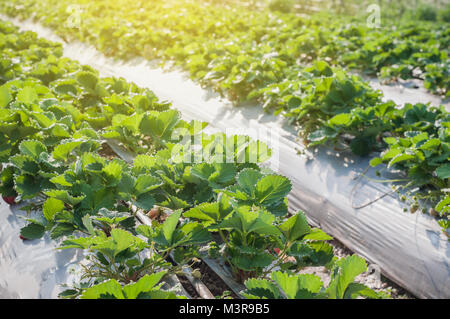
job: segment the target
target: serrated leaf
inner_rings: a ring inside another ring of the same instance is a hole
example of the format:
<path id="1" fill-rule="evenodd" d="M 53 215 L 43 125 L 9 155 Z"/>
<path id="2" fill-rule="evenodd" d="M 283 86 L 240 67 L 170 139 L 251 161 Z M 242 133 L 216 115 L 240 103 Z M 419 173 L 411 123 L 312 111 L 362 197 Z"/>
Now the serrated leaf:
<path id="1" fill-rule="evenodd" d="M 76 141 L 68 140 L 70 141 L 66 141 L 61 144 L 57 145 L 54 149 L 52 153 L 53 158 L 57 160 L 62 160 L 66 161 L 67 160 L 70 153 L 72 152 L 79 146 L 84 142 L 82 141 Z"/>
<path id="2" fill-rule="evenodd" d="M 288 299 L 310 299 L 320 292 L 323 285 L 322 280 L 318 276 L 310 274 L 302 274 L 294 276 L 290 276 L 289 274 L 277 271 L 272 273 L 271 277 L 279 286 L 286 295 Z"/>
<path id="3" fill-rule="evenodd" d="M 281 295 L 279 289 L 275 284 L 268 280 L 252 278 L 245 281 L 245 285 L 247 289 L 243 294 L 247 299 L 248 297 L 252 298 L 257 297 L 263 299 L 280 299 Z"/>
<path id="4" fill-rule="evenodd" d="M 260 171 L 253 169 L 243 169 L 237 176 L 236 180 L 240 188 L 246 193 L 252 197 L 256 196 L 255 195 L 256 189 L 256 185 L 259 179 L 263 176 Z"/>
<path id="5" fill-rule="evenodd" d="M 161 280 L 166 274 L 166 271 L 162 271 L 157 273 L 146 275 L 140 279 L 135 283 L 129 284 L 123 287 L 123 292 L 127 300 L 128 299 L 137 299 L 140 294 L 148 292 L 155 288 L 155 287 Z"/>
<path id="6" fill-rule="evenodd" d="M 342 113 L 335 116 L 329 120 L 329 124 L 333 126 L 348 126 L 350 123 L 352 118 L 351 114 L 346 113 Z"/>
<path id="7" fill-rule="evenodd" d="M 84 87 L 93 91 L 95 89 L 98 82 L 98 79 L 96 75 L 90 72 L 87 72 L 84 71 L 77 73 L 76 76 L 77 81 Z"/>
<path id="8" fill-rule="evenodd" d="M 303 237 L 303 240 L 322 241 L 326 241 L 334 239 L 333 238 L 320 229 L 316 228 L 314 228 L 310 230 L 310 232 Z"/>
<path id="9" fill-rule="evenodd" d="M 304 236 L 309 233 L 311 229 L 309 225 L 303 212 L 299 211 L 297 214 L 289 218 L 289 219 L 279 226 L 280 229 L 284 234 L 287 240 L 292 243 L 300 239 Z"/>
<path id="10" fill-rule="evenodd" d="M 176 237 L 173 241 L 173 244 L 180 245 L 198 245 L 210 241 L 211 239 L 210 233 L 202 226 L 199 224 L 194 222 L 190 222 L 181 226 L 177 231 Z"/>
<path id="11" fill-rule="evenodd" d="M 7 87 L 3 85 L 4 86 L 0 86 L 0 108 L 3 108 L 7 106 L 13 99 L 13 98 L 9 91 Z"/>
<path id="12" fill-rule="evenodd" d="M 145 174 L 146 175 L 141 175 L 137 178 L 134 186 L 136 195 L 140 195 L 155 189 L 161 186 L 163 183 L 160 179 L 156 177 L 151 175 Z"/>
<path id="13" fill-rule="evenodd" d="M 107 181 L 107 186 L 115 186 L 120 182 L 122 175 L 122 166 L 116 161 L 112 161 L 107 164 L 102 170 L 102 172 L 106 175 Z"/>
<path id="14" fill-rule="evenodd" d="M 54 239 L 61 238 L 59 237 L 70 235 L 74 232 L 76 228 L 75 228 L 73 224 L 67 223 L 58 223 L 52 230 L 50 234 L 51 238 Z"/>
<path id="15" fill-rule="evenodd" d="M 415 159 L 416 157 L 415 155 L 407 154 L 401 153 L 403 154 L 399 154 L 396 156 L 389 162 L 388 167 L 389 168 L 390 168 L 394 165 L 398 163 Z"/>
<path id="16" fill-rule="evenodd" d="M 439 166 L 435 171 L 437 176 L 442 179 L 446 179 L 450 178 L 450 165 L 449 163 Z"/>
<path id="17" fill-rule="evenodd" d="M 233 257 L 232 260 L 233 264 L 237 267 L 243 270 L 248 271 L 254 271 L 258 269 L 264 268 L 270 265 L 275 259 L 275 257 L 268 253 L 264 252 L 254 256 L 251 257 L 253 258 L 248 258 L 248 255 L 243 255 L 241 254 Z"/>
<path id="18" fill-rule="evenodd" d="M 136 200 L 133 200 L 134 205 L 135 205 L 139 208 L 147 211 L 151 210 L 154 206 L 156 201 L 155 201 L 154 197 L 148 194 L 142 194 L 137 197 Z"/>
<path id="19" fill-rule="evenodd" d="M 34 88 L 30 87 L 25 87 L 19 91 L 17 95 L 16 100 L 17 102 L 21 102 L 27 104 L 31 104 L 39 99 L 36 91 Z"/>
<path id="20" fill-rule="evenodd" d="M 35 159 L 28 155 L 24 155 L 18 154 L 14 156 L 9 158 L 10 162 L 16 167 L 20 169 L 23 172 L 30 174 L 36 174 L 39 172 L 40 168 L 38 164 Z"/>
<path id="21" fill-rule="evenodd" d="M 27 239 L 37 239 L 41 238 L 44 234 L 45 232 L 45 228 L 44 226 L 33 223 L 31 223 L 21 229 L 21 236 L 22 236 Z"/>
<path id="22" fill-rule="evenodd" d="M 15 188 L 18 194 L 20 194 L 23 199 L 31 199 L 35 197 L 38 193 L 42 191 L 42 189 L 41 180 L 33 176 L 29 175 L 21 175 L 15 178 Z"/>
<path id="23" fill-rule="evenodd" d="M 47 198 L 43 205 L 43 214 L 47 221 L 52 222 L 55 215 L 55 214 L 64 210 L 64 202 L 55 198 Z"/>
<path id="24" fill-rule="evenodd" d="M 81 202 L 82 202 L 85 197 L 86 196 L 79 196 L 75 197 L 69 194 L 69 192 L 65 190 L 49 190 L 44 192 L 44 194 L 50 197 L 53 197 L 71 205 L 75 205 Z"/>
<path id="25" fill-rule="evenodd" d="M 115 280 L 112 279 L 107 281 L 89 288 L 85 290 L 81 296 L 81 299 L 125 299 L 122 289 L 121 285 Z"/>
<path id="26" fill-rule="evenodd" d="M 382 164 L 383 162 L 384 161 L 380 158 L 373 158 L 370 162 L 370 166 L 373 167 L 375 167 Z"/>
<path id="27" fill-rule="evenodd" d="M 336 267 L 337 268 L 333 269 L 331 281 L 326 291 L 330 299 L 340 299 L 344 298 L 346 290 L 350 284 L 354 281 L 355 277 L 359 275 L 367 270 L 366 261 L 357 255 L 353 255 L 342 259 L 336 262 Z"/>
<path id="28" fill-rule="evenodd" d="M 46 152 L 47 152 L 47 148 L 45 146 L 42 142 L 34 140 L 29 140 L 27 141 L 23 141 L 19 146 L 19 148 L 22 154 L 27 155 L 31 157 L 36 160 L 38 160 L 41 153 Z"/>
<path id="29" fill-rule="evenodd" d="M 256 197 L 258 201 L 261 205 L 271 205 L 276 203 L 284 199 L 288 194 L 291 190 L 292 186 L 290 180 L 284 176 L 274 175 L 268 175 L 263 177 L 257 182 L 256 187 Z"/>

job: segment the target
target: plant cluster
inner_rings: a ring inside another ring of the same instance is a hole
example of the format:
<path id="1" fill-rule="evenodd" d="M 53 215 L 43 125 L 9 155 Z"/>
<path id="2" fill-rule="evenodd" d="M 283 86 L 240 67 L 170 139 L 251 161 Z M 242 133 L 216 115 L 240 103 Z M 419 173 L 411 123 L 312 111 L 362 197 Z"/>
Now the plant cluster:
<path id="1" fill-rule="evenodd" d="M 273 2 L 273 10 L 248 10 L 237 4 L 227 3 L 224 7 L 209 1 L 202 2 L 186 0 L 126 3 L 127 11 L 122 10 L 125 1 L 57 1 L 15 0 L 0 3 L 0 9 L 10 15 L 22 18 L 34 17 L 66 39 L 77 39 L 90 43 L 106 54 L 125 59 L 136 56 L 155 59 L 188 71 L 193 79 L 213 88 L 236 103 L 256 101 L 267 111 L 271 110 L 286 117 L 299 128 L 299 134 L 307 145 L 312 146 L 328 143 L 336 144 L 344 142 L 344 148 L 350 148 L 354 154 L 365 156 L 374 151 L 386 152 L 384 159 L 375 163 L 389 163 L 389 154 L 402 152 L 403 165 L 388 165 L 399 169 L 411 178 L 407 185 L 419 186 L 425 193 L 414 197 L 412 208 L 432 206 L 438 211 L 437 204 L 447 196 L 448 178 L 441 173 L 448 161 L 445 150 L 448 146 L 448 113 L 444 109 L 430 108 L 421 104 L 398 107 L 391 102 L 382 102 L 381 95 L 359 77 L 345 72 L 340 67 L 354 68 L 369 74 L 387 78 L 422 79 L 430 91 L 449 96 L 449 65 L 450 29 L 445 21 L 438 23 L 428 22 L 431 10 L 418 10 L 419 23 L 409 23 L 404 19 L 396 23 L 385 23 L 379 28 L 370 28 L 360 19 L 322 15 L 306 18 L 283 12 L 279 2 Z M 132 118 L 114 114 L 124 103 L 115 95 L 110 97 L 107 112 L 113 120 L 104 136 L 121 140 L 134 152 L 144 151 L 146 147 L 161 148 L 168 143 L 167 136 L 158 136 L 161 132 L 143 132 L 138 123 L 154 123 L 154 117 L 142 119 L 137 114 Z M 405 139 L 426 132 L 431 139 L 439 139 L 431 167 L 424 165 L 430 156 L 405 145 L 390 153 L 390 144 L 385 142 L 385 138 Z M 88 107 L 94 97 L 103 94 L 101 87 L 80 75 L 90 89 L 89 94 L 80 96 L 80 103 Z M 59 83 L 59 89 L 69 95 L 81 93 L 71 85 L 76 79 Z M 48 68 L 41 67 L 36 71 L 44 81 L 49 81 L 57 75 L 47 74 Z M 139 97 L 131 101 L 131 107 L 148 105 Z M 89 120 L 91 125 L 103 126 L 104 117 Z M 446 212 L 435 215 L 441 215 L 440 225 L 449 225 Z M 148 135 L 153 146 L 143 145 L 142 135 Z M 68 25 L 65 21 L 76 18 L 78 25 Z M 4 76 L 12 76 L 14 71 L 8 69 Z M 418 153 L 417 158 L 410 164 L 411 155 Z M 75 5 L 77 10 L 68 10 L 68 5 Z"/>
<path id="2" fill-rule="evenodd" d="M 233 270 L 237 280 L 245 282 L 252 277 L 262 279 L 274 269 L 297 271 L 308 265 L 324 265 L 336 272 L 347 271 L 333 254 L 332 248 L 326 241 L 332 239 L 320 230 L 309 227 L 302 212 L 288 218 L 287 197 L 292 185 L 288 179 L 258 165 L 270 158 L 270 150 L 266 145 L 243 136 L 227 136 L 221 133 L 209 135 L 202 132 L 207 123 L 182 121 L 179 113 L 160 101 L 150 92 L 118 78 L 99 78 L 96 71 L 61 56 L 61 45 L 38 39 L 33 32 L 21 32 L 7 23 L 0 23 L 0 54 L 5 72 L 0 86 L 1 192 L 9 203 L 23 201 L 28 223 L 21 231 L 22 239 L 37 239 L 48 233 L 52 239 L 61 241 L 61 249 L 82 249 L 87 259 L 82 265 L 81 281 L 59 295 L 64 298 L 179 298 L 164 287 L 164 276 L 177 273 L 200 256 L 199 246 L 210 243 L 212 255 L 215 248 L 211 238 L 218 233 L 224 241 L 220 244 L 223 251 L 215 258 L 224 258 Z M 107 148 L 112 138 L 136 154 L 133 161 L 126 161 Z M 367 289 L 352 289 L 353 293 L 342 295 L 328 294 L 329 298 L 382 297 L 379 293 L 367 294 Z M 135 207 L 153 217 L 152 226 L 136 224 Z M 202 155 L 192 145 L 197 135 L 201 136 Z M 366 270 L 357 266 L 354 270 L 358 274 Z M 172 256 L 175 265 L 169 262 L 168 256 Z M 162 209 L 171 213 L 164 216 Z M 310 283 L 305 281 L 306 290 Z"/>

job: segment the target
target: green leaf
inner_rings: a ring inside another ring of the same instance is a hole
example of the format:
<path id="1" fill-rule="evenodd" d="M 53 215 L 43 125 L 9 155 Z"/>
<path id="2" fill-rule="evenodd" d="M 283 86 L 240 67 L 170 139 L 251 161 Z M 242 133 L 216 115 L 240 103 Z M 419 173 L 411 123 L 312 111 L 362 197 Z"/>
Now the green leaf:
<path id="1" fill-rule="evenodd" d="M 388 137 L 384 138 L 384 141 L 389 145 L 391 145 L 397 143 L 397 139 L 393 137 Z"/>
<path id="2" fill-rule="evenodd" d="M 81 296 L 81 299 L 125 299 L 122 289 L 121 285 L 115 280 L 112 279 L 97 285 L 91 287 L 85 290 Z"/>
<path id="3" fill-rule="evenodd" d="M 333 269 L 331 281 L 326 291 L 330 299 L 340 299 L 344 298 L 347 289 L 350 284 L 354 281 L 355 277 L 365 272 L 367 269 L 366 263 L 364 259 L 356 255 L 353 255 L 348 257 L 340 259 L 336 263 L 336 267 Z"/>
<path id="4" fill-rule="evenodd" d="M 62 237 L 62 236 L 71 235 L 75 230 L 76 229 L 73 224 L 67 223 L 58 223 L 52 230 L 50 235 L 52 239 L 56 239 Z"/>
<path id="5" fill-rule="evenodd" d="M 169 245 L 172 245 L 172 238 L 178 223 L 181 216 L 182 211 L 180 210 L 173 212 L 166 220 L 162 226 L 162 231 L 164 236 L 166 240 Z"/>
<path id="6" fill-rule="evenodd" d="M 370 166 L 375 167 L 382 164 L 383 162 L 384 161 L 380 158 L 373 158 L 370 162 Z"/>
<path id="7" fill-rule="evenodd" d="M 136 200 L 133 200 L 133 204 L 137 206 L 139 208 L 147 211 L 151 210 L 154 206 L 155 205 L 155 201 L 154 197 L 148 194 L 142 194 L 137 197 Z"/>
<path id="8" fill-rule="evenodd" d="M 107 164 L 102 170 L 102 171 L 106 176 L 108 182 L 107 186 L 115 186 L 120 182 L 122 175 L 122 166 L 116 161 L 112 161 Z"/>
<path id="9" fill-rule="evenodd" d="M 450 165 L 449 163 L 439 166 L 435 171 L 437 176 L 442 179 L 446 179 L 450 178 Z"/>
<path id="10" fill-rule="evenodd" d="M 144 174 L 146 175 L 141 175 L 137 178 L 134 186 L 136 195 L 140 195 L 155 189 L 163 185 L 163 182 L 158 178 L 148 174 Z"/>
<path id="11" fill-rule="evenodd" d="M 290 276 L 289 274 L 278 271 L 271 274 L 272 279 L 276 282 L 286 295 L 288 299 L 310 299 L 320 292 L 323 285 L 322 280 L 318 276 L 310 274 L 302 274 L 294 276 Z"/>
<path id="12" fill-rule="evenodd" d="M 96 233 L 91 217 L 88 215 L 87 215 L 82 218 L 83 227 L 84 226 L 90 235 L 95 235 Z"/>
<path id="13" fill-rule="evenodd" d="M 149 239 L 152 239 L 154 235 L 154 230 L 151 226 L 147 225 L 139 225 L 136 229 L 137 233 Z"/>
<path id="14" fill-rule="evenodd" d="M 155 164 L 156 162 L 155 157 L 150 156 L 145 154 L 143 154 L 136 156 L 136 158 L 134 160 L 134 169 L 136 169 L 139 171 L 151 169 Z"/>
<path id="15" fill-rule="evenodd" d="M 47 152 L 47 149 L 43 143 L 35 140 L 26 140 L 28 141 L 23 141 L 19 146 L 19 148 L 22 154 L 27 155 L 32 157 L 33 159 L 38 160 L 41 153 L 46 152 Z"/>
<path id="16" fill-rule="evenodd" d="M 390 168 L 394 165 L 401 162 L 412 160 L 416 158 L 416 156 L 414 155 L 402 153 L 396 156 L 389 162 L 388 167 L 389 168 Z"/>
<path id="17" fill-rule="evenodd" d="M 13 99 L 7 87 L 3 85 L 4 86 L 0 86 L 0 108 L 5 108 Z"/>
<path id="18" fill-rule="evenodd" d="M 34 175 L 38 173 L 40 169 L 40 168 L 37 162 L 31 156 L 27 155 L 23 155 L 17 154 L 9 159 L 12 164 L 23 172 Z"/>
<path id="19" fill-rule="evenodd" d="M 235 266 L 243 270 L 248 271 L 254 271 L 258 269 L 264 268 L 270 265 L 276 258 L 270 254 L 266 252 L 262 252 L 261 254 L 255 255 L 250 259 L 248 255 L 240 254 L 232 258 L 232 261 Z"/>
<path id="20" fill-rule="evenodd" d="M 310 227 L 303 212 L 299 211 L 297 214 L 289 218 L 289 219 L 279 226 L 280 229 L 284 234 L 288 242 L 292 243 L 300 239 L 311 231 Z"/>
<path id="21" fill-rule="evenodd" d="M 47 221 L 52 222 L 55 215 L 55 214 L 64 210 L 64 202 L 55 198 L 48 198 L 43 205 L 43 214 Z"/>
<path id="22" fill-rule="evenodd" d="M 202 226 L 195 222 L 191 222 L 181 226 L 176 232 L 176 239 L 174 236 L 173 245 L 198 245 L 210 241 L 211 239 L 210 233 Z"/>
<path id="23" fill-rule="evenodd" d="M 17 102 L 21 102 L 27 104 L 31 104 L 39 99 L 36 91 L 34 88 L 30 87 L 23 87 L 25 88 L 21 89 L 17 95 L 16 100 Z"/>
<path id="24" fill-rule="evenodd" d="M 44 235 L 45 231 L 45 227 L 44 226 L 33 223 L 31 223 L 21 229 L 21 236 L 22 236 L 27 239 L 36 239 L 40 238 Z"/>
<path id="25" fill-rule="evenodd" d="M 420 149 L 424 150 L 428 150 L 433 151 L 437 149 L 441 144 L 441 140 L 436 138 L 435 139 L 431 139 L 427 141 L 419 147 Z"/>
<path id="26" fill-rule="evenodd" d="M 231 213 L 233 209 L 230 203 L 229 197 L 224 194 L 220 194 L 217 202 L 213 203 L 203 203 L 191 209 L 183 214 L 186 217 L 194 219 L 200 220 L 204 226 L 208 226 L 212 224 L 217 223 L 221 221 Z"/>
<path id="27" fill-rule="evenodd" d="M 138 282 L 124 286 L 123 291 L 126 299 L 138 299 L 139 295 L 143 293 L 148 292 L 154 289 L 155 287 L 167 273 L 165 270 L 160 272 L 149 275 L 146 275 L 139 280 Z"/>
<path id="28" fill-rule="evenodd" d="M 256 185 L 259 180 L 263 176 L 260 171 L 253 169 L 243 169 L 238 175 L 236 179 L 237 182 L 241 189 L 246 193 L 252 197 L 255 197 L 256 187 Z"/>
<path id="29" fill-rule="evenodd" d="M 50 197 L 53 197 L 71 205 L 75 205 L 81 202 L 82 202 L 85 197 L 84 195 L 75 197 L 69 194 L 69 192 L 65 190 L 49 190 L 44 192 L 44 194 Z"/>
<path id="30" fill-rule="evenodd" d="M 95 90 L 96 86 L 98 82 L 98 79 L 96 75 L 90 72 L 87 72 L 83 71 L 78 73 L 77 72 L 76 77 L 77 81 L 84 87 L 87 89 L 90 89 L 91 91 Z"/>
<path id="31" fill-rule="evenodd" d="M 346 290 L 345 294 L 344 299 L 355 299 L 360 296 L 369 297 L 367 298 L 376 299 L 380 299 L 385 298 L 388 296 L 383 296 L 378 294 L 374 291 L 363 284 L 357 283 L 351 283 Z"/>
<path id="32" fill-rule="evenodd" d="M 138 239 L 138 238 L 133 235 L 127 231 L 120 229 L 115 228 L 111 232 L 111 236 L 108 240 L 96 245 L 96 249 L 101 252 L 107 256 L 114 258 L 120 253 L 125 250 L 133 246 Z"/>
<path id="33" fill-rule="evenodd" d="M 58 176 L 51 178 L 50 181 L 51 182 L 58 185 L 70 187 L 72 186 L 72 183 L 68 182 L 65 177 L 65 175 L 58 175 Z"/>
<path id="34" fill-rule="evenodd" d="M 450 196 L 446 196 L 445 198 L 440 201 L 437 205 L 435 209 L 443 215 L 447 210 L 450 211 Z"/>
<path id="35" fill-rule="evenodd" d="M 263 299 L 281 299 L 282 297 L 280 293 L 279 289 L 275 284 L 268 280 L 252 278 L 245 281 L 245 285 L 247 289 L 242 295 L 248 299 L 252 299 L 256 297 Z"/>
<path id="36" fill-rule="evenodd" d="M 330 236 L 320 229 L 316 228 L 312 228 L 309 233 L 304 236 L 303 235 L 303 240 L 322 241 L 333 240 L 333 237 Z"/>
<path id="37" fill-rule="evenodd" d="M 23 199 L 31 199 L 35 197 L 38 193 L 42 191 L 42 187 L 40 179 L 30 175 L 19 175 L 15 180 L 15 188 L 19 195 L 20 194 Z"/>
<path id="38" fill-rule="evenodd" d="M 374 143 L 370 137 L 356 137 L 350 142 L 350 146 L 353 153 L 359 156 L 366 156 L 370 154 L 372 150 L 372 146 Z"/>
<path id="39" fill-rule="evenodd" d="M 142 134 L 150 136 L 158 140 L 165 141 L 169 141 L 171 137 L 173 130 L 180 120 L 180 115 L 178 111 L 174 110 L 169 110 L 156 114 L 148 114 L 144 116 L 140 124 L 139 129 L 141 130 Z"/>
<path id="40" fill-rule="evenodd" d="M 352 117 L 351 114 L 346 113 L 342 113 L 335 116 L 329 120 L 329 124 L 333 126 L 348 126 L 351 122 Z"/>
<path id="41" fill-rule="evenodd" d="M 62 160 L 66 161 L 67 160 L 69 155 L 72 151 L 83 143 L 84 142 L 79 140 L 77 141 L 68 140 L 60 144 L 55 147 L 52 153 L 53 158 L 57 160 Z"/>
<path id="42" fill-rule="evenodd" d="M 256 197 L 259 203 L 263 205 L 271 205 L 276 203 L 282 200 L 290 192 L 292 187 L 291 183 L 289 179 L 283 176 L 275 175 L 268 175 L 263 177 L 257 182 L 256 187 Z"/>

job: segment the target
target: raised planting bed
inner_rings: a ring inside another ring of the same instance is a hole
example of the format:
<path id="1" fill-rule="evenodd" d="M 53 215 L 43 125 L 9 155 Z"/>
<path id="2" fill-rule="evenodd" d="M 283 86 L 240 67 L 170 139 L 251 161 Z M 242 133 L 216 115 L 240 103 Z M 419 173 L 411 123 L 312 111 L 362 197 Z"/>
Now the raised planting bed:
<path id="1" fill-rule="evenodd" d="M 65 44 L 64 54 L 69 57 L 79 57 L 82 62 L 101 70 L 103 75 L 124 77 L 143 87 L 151 88 L 162 99 L 173 101 L 186 120 L 199 119 L 209 122 L 213 131 L 230 129 L 247 134 L 256 133 L 254 137 L 265 140 L 270 144 L 275 142 L 278 147 L 274 147 L 270 164 L 277 172 L 290 177 L 293 184 L 293 191 L 289 196 L 291 211 L 304 210 L 311 224 L 319 226 L 337 238 L 353 251 L 363 256 L 380 267 L 381 273 L 417 296 L 424 298 L 443 298 L 448 296 L 448 242 L 435 219 L 428 215 L 404 213 L 404 209 L 409 210 L 410 205 L 401 202 L 389 184 L 373 182 L 360 176 L 365 173 L 371 178 L 380 179 L 398 179 L 399 176 L 385 171 L 380 178 L 373 169 L 366 172 L 370 160 L 327 148 L 321 148 L 312 156 L 301 157 L 297 154 L 305 149 L 296 137 L 296 131 L 278 117 L 261 113 L 258 106 L 233 108 L 228 102 L 188 80 L 182 72 L 164 72 L 143 60 L 138 60 L 127 63 L 107 58 L 91 47 L 78 43 Z M 28 26 L 43 31 L 46 36 L 50 30 L 40 29 L 35 23 Z M 356 209 L 359 205 L 365 208 Z"/>
<path id="2" fill-rule="evenodd" d="M 202 261 L 213 271 L 216 263 L 230 272 L 234 280 L 245 290 L 235 294 L 247 298 L 389 298 L 384 291 L 376 291 L 354 280 L 367 271 L 367 261 L 356 255 L 337 259 L 329 242 L 332 238 L 320 229 L 309 226 L 303 212 L 289 212 L 287 196 L 292 188 L 291 180 L 261 165 L 271 157 L 272 151 L 265 143 L 247 136 L 218 133 L 210 134 L 204 131 L 207 123 L 198 121 L 186 122 L 169 103 L 160 101 L 153 92 L 117 77 L 102 78 L 93 68 L 62 57 L 62 45 L 41 39 L 31 32 L 20 32 L 10 24 L 1 22 L 0 27 L 0 42 L 4 71 L 0 89 L 1 193 L 11 205 L 24 204 L 21 209 L 27 212 L 26 224 L 20 231 L 21 240 L 37 240 L 46 236 L 56 243 L 58 251 L 80 251 L 86 256 L 80 265 L 79 281 L 73 283 L 58 296 L 62 298 L 174 299 L 196 297 L 213 298 L 198 271 L 191 267 L 206 255 L 199 248 L 207 247 L 208 258 Z M 329 281 L 324 281 L 317 275 L 297 273 L 311 267 L 324 267 L 332 274 Z M 175 275 L 186 277 L 184 289 Z M 228 295 L 223 290 L 220 298 Z"/>

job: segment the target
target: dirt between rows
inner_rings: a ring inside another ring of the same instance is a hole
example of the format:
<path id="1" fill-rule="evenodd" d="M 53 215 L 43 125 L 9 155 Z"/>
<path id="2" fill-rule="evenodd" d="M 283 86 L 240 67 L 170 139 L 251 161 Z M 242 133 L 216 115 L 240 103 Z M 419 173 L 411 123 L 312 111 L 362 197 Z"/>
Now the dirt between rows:
<path id="1" fill-rule="evenodd" d="M 364 284 L 375 291 L 388 293 L 394 299 L 416 299 L 416 297 L 381 274 L 376 266 L 368 263 L 368 271 L 356 277 L 355 281 Z M 195 264 L 191 267 L 199 269 L 202 275 L 201 280 L 216 298 L 230 298 L 237 299 L 238 297 L 218 275 L 205 263 L 203 261 Z M 330 281 L 330 270 L 325 267 L 306 267 L 297 273 L 302 274 L 313 274 L 319 276 L 326 287 Z M 342 258 L 353 255 L 353 252 L 346 247 L 336 239 L 329 241 L 329 244 L 333 246 L 335 256 Z M 185 277 L 178 276 L 182 285 L 189 293 L 193 299 L 202 299 L 195 289 Z"/>

